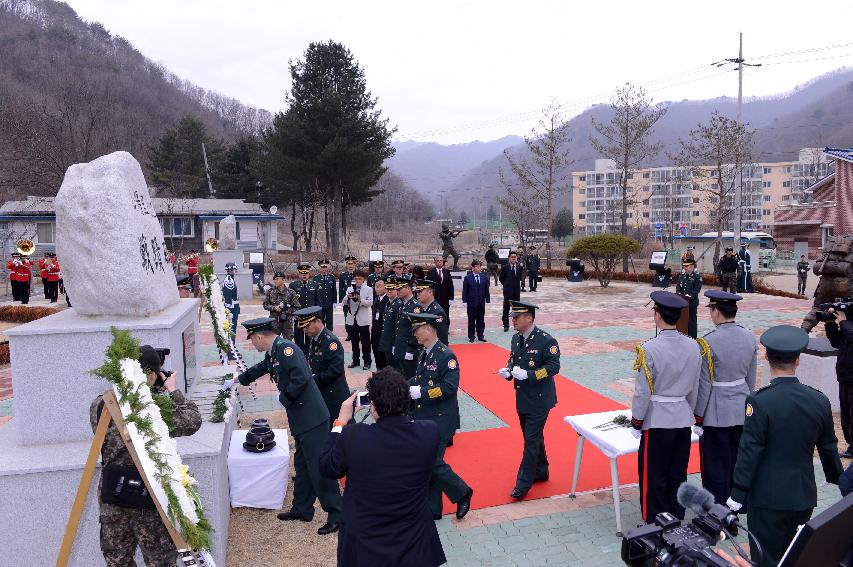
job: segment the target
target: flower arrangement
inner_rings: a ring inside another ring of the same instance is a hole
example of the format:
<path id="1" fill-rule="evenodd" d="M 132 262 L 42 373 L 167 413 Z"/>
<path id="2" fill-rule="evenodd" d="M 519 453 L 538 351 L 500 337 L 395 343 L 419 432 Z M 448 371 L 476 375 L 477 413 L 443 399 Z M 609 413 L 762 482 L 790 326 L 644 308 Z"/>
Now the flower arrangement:
<path id="1" fill-rule="evenodd" d="M 212 406 L 213 410 L 209 421 L 215 423 L 220 423 L 229 419 L 231 415 L 232 406 L 231 403 L 231 389 L 220 390 L 215 398 Z"/>
<path id="2" fill-rule="evenodd" d="M 128 433 L 135 447 L 143 469 L 151 482 L 154 495 L 160 503 L 166 503 L 167 515 L 193 550 L 210 550 L 211 524 L 204 518 L 201 500 L 195 486 L 196 482 L 178 454 L 175 439 L 169 435 L 169 428 L 161 410 L 161 400 L 155 400 L 147 383 L 147 378 L 138 361 L 140 354 L 139 344 L 128 331 L 110 328 L 114 338 L 107 350 L 105 363 L 91 373 L 112 382 L 126 424 Z"/>
<path id="3" fill-rule="evenodd" d="M 204 300 L 204 307 L 211 319 L 215 341 L 221 353 L 228 354 L 232 352 L 230 336 L 231 330 L 231 314 L 225 305 L 221 287 L 218 278 L 213 272 L 213 264 L 206 264 L 199 267 L 199 274 Z"/>

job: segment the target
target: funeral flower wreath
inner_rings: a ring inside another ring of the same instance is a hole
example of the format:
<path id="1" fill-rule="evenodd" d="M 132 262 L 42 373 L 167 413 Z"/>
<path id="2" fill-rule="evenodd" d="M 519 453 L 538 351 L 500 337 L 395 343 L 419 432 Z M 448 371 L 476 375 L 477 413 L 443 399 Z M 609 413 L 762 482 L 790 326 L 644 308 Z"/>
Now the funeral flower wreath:
<path id="1" fill-rule="evenodd" d="M 92 373 L 112 383 L 131 439 L 139 457 L 143 469 L 151 482 L 154 495 L 160 503 L 165 503 L 167 515 L 193 550 L 210 550 L 211 525 L 204 517 L 201 499 L 195 486 L 196 482 L 179 456 L 175 439 L 169 435 L 173 405 L 170 395 L 153 394 L 147 383 L 147 378 L 138 361 L 140 350 L 138 341 L 132 337 L 128 331 L 111 328 L 114 339 L 107 351 L 105 363 Z"/>

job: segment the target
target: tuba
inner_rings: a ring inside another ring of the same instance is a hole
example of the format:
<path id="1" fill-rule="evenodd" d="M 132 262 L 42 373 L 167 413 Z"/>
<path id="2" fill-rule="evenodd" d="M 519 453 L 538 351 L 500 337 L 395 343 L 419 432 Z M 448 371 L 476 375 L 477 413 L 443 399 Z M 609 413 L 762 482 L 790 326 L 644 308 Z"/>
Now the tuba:
<path id="1" fill-rule="evenodd" d="M 33 241 L 29 239 L 19 239 L 16 244 L 16 250 L 23 256 L 29 256 L 35 252 L 35 245 Z"/>
<path id="2" fill-rule="evenodd" d="M 205 252 L 212 253 L 218 249 L 218 242 L 216 238 L 211 237 L 206 240 L 205 245 Z"/>

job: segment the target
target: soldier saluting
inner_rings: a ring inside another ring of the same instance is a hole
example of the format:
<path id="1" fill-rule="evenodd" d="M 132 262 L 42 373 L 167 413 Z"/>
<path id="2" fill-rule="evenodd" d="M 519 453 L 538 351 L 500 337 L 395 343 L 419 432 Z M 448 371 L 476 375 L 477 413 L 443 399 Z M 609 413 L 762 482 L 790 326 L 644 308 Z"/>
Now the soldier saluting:
<path id="1" fill-rule="evenodd" d="M 445 493 L 451 501 L 457 505 L 456 518 L 462 520 L 469 510 L 473 491 L 465 482 L 443 459 L 448 442 L 454 434 L 459 420 L 459 411 L 457 395 L 460 373 L 458 361 L 452 351 L 438 339 L 439 318 L 436 314 L 422 312 L 406 314 L 418 343 L 423 347 L 418 359 L 415 375 L 409 380 L 412 403 L 410 413 L 415 420 L 432 420 L 438 425 L 440 438 L 437 458 L 430 482 L 429 503 L 434 519 L 441 520 L 442 504 L 441 494 Z"/>
<path id="2" fill-rule="evenodd" d="M 524 446 L 515 486 L 511 493 L 511 498 L 520 499 L 526 495 L 534 482 L 549 480 L 549 467 L 544 440 L 544 429 L 550 410 L 557 404 L 556 389 L 554 377 L 560 370 L 560 353 L 557 341 L 535 325 L 535 305 L 512 300 L 510 304 L 513 326 L 517 333 L 512 337 L 510 357 L 505 368 L 501 368 L 497 373 L 507 380 L 512 380 L 516 395 L 516 407 L 524 440 Z"/>
<path id="3" fill-rule="evenodd" d="M 743 298 L 735 294 L 714 290 L 703 293 L 710 301 L 708 305 L 711 318 L 716 328 L 697 340 L 702 353 L 702 363 L 697 401 L 694 412 L 697 432 L 700 436 L 700 464 L 703 486 L 713 494 L 718 504 L 724 504 L 730 495 L 732 478 L 744 421 L 743 411 L 747 397 L 755 391 L 757 352 L 756 340 L 752 332 L 736 324 L 737 302 Z"/>
<path id="4" fill-rule="evenodd" d="M 687 301 L 679 295 L 664 291 L 654 291 L 650 296 L 654 304 L 654 319 L 659 332 L 657 336 L 637 346 L 635 389 L 631 405 L 633 434 L 640 439 L 638 465 L 642 517 L 646 523 L 653 523 L 658 513 L 667 512 L 680 519 L 684 519 L 685 510 L 676 500 L 677 487 L 686 480 L 691 440 L 691 427 L 694 423 L 694 409 L 696 405 L 701 368 L 700 350 L 696 341 L 677 331 L 676 324 Z"/>
<path id="5" fill-rule="evenodd" d="M 678 281 L 676 287 L 676 293 L 682 295 L 689 303 L 688 335 L 695 339 L 698 333 L 697 315 L 699 300 L 699 295 L 702 285 L 702 277 L 695 269 L 696 265 L 695 260 L 690 257 L 682 261 L 683 272 L 678 276 Z"/>

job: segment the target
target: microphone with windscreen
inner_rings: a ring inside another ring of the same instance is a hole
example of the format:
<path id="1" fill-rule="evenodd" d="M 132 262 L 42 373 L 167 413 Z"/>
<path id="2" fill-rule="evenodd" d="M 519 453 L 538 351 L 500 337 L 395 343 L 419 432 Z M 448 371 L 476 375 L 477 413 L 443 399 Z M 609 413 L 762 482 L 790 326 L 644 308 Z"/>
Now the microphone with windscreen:
<path id="1" fill-rule="evenodd" d="M 708 491 L 703 488 L 685 481 L 679 487 L 676 495 L 678 503 L 682 506 L 694 512 L 707 526 L 711 530 L 715 532 L 726 531 L 736 536 L 739 524 L 737 516 L 726 506 L 715 503 L 714 496 Z"/>

